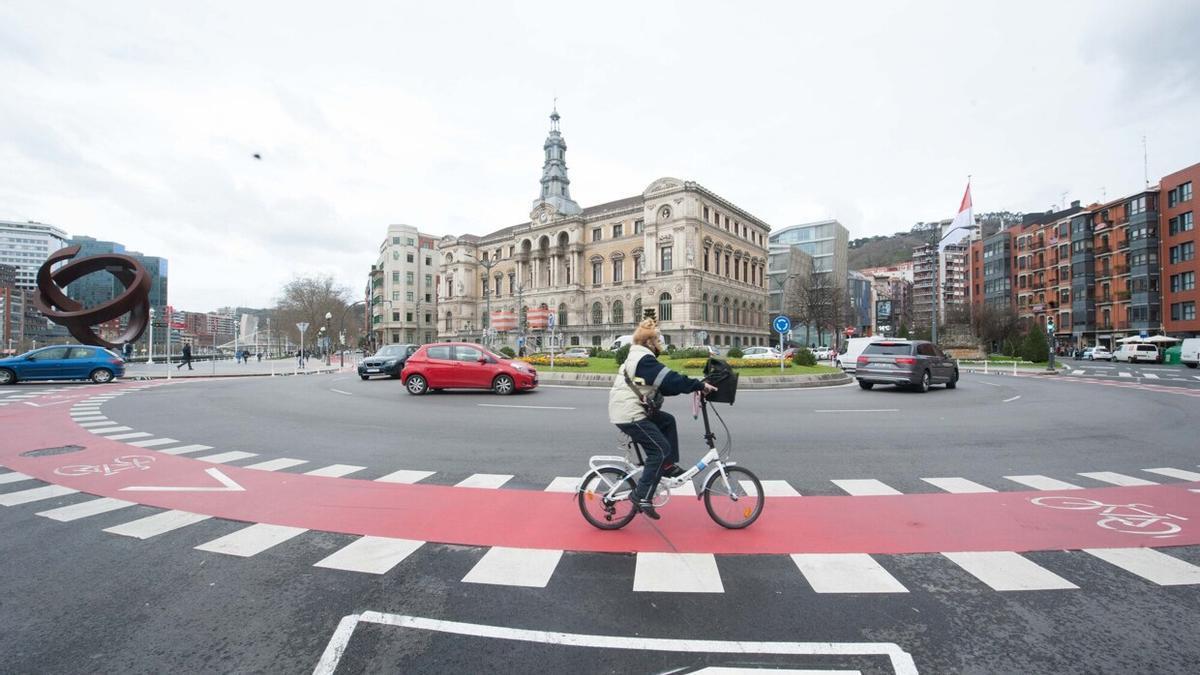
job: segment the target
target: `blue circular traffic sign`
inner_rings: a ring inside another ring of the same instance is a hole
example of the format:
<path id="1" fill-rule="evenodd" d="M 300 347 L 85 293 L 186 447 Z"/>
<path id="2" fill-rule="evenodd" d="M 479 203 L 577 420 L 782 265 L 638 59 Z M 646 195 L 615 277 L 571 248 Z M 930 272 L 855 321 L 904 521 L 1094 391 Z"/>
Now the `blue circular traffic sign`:
<path id="1" fill-rule="evenodd" d="M 773 327 L 776 332 L 781 333 L 787 333 L 790 329 L 792 324 L 791 323 L 790 318 L 785 315 L 778 315 L 773 321 Z"/>

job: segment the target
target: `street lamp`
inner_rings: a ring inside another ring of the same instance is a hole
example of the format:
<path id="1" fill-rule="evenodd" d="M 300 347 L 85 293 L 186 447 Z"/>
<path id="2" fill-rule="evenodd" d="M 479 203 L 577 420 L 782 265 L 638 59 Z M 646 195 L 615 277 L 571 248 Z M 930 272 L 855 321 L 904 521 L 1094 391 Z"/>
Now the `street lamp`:
<path id="1" fill-rule="evenodd" d="M 149 336 L 147 360 L 146 364 L 153 364 L 152 353 L 153 355 L 153 338 L 154 318 L 155 312 L 153 307 L 149 307 Z"/>
<path id="2" fill-rule="evenodd" d="M 329 328 L 330 321 L 332 317 L 332 313 L 327 311 L 325 315 L 325 325 L 323 331 L 325 338 L 325 365 L 329 366 L 331 362 L 330 348 L 331 344 L 331 335 Z"/>
<path id="3" fill-rule="evenodd" d="M 359 300 L 346 307 L 340 319 L 340 331 L 339 333 L 342 344 L 342 348 L 340 351 L 340 366 L 344 368 L 345 344 L 345 320 L 348 313 L 353 307 L 360 305 L 365 305 L 366 301 Z"/>

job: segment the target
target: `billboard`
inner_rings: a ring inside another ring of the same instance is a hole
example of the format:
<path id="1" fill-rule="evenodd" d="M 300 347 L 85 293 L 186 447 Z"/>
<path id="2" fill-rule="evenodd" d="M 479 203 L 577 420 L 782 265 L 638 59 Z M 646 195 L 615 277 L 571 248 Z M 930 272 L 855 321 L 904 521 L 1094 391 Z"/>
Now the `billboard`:
<path id="1" fill-rule="evenodd" d="M 877 322 L 889 322 L 892 317 L 892 301 L 889 299 L 880 299 L 876 301 L 876 318 Z"/>

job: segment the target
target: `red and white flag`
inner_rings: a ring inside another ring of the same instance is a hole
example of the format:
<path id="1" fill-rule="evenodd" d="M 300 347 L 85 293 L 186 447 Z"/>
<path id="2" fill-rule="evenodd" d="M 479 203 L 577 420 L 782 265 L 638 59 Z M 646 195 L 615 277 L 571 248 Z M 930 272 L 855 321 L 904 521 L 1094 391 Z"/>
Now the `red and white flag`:
<path id="1" fill-rule="evenodd" d="M 970 187 L 969 181 L 960 205 L 959 210 L 953 221 L 946 230 L 946 235 L 939 245 L 939 252 L 944 251 L 946 247 L 961 240 L 964 235 L 952 236 L 952 234 L 956 229 L 970 230 L 974 225 Z"/>

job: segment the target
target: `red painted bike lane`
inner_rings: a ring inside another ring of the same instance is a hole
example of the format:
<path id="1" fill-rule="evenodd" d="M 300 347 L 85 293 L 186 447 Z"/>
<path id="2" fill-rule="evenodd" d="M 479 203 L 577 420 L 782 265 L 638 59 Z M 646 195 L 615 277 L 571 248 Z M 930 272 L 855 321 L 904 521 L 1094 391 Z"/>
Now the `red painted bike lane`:
<path id="1" fill-rule="evenodd" d="M 273 472 L 220 465 L 138 448 L 90 433 L 70 420 L 66 399 L 61 406 L 0 409 L 0 464 L 39 479 L 92 494 L 234 520 L 335 532 L 477 546 L 493 546 L 603 552 L 682 552 L 728 554 L 866 553 L 888 554 L 960 551 L 1023 551 L 1200 544 L 1200 483 L 1059 491 L 816 497 L 768 497 L 761 519 L 744 531 L 729 531 L 712 522 L 696 498 L 673 497 L 657 524 L 639 517 L 619 532 L 596 531 L 581 518 L 574 495 L 540 491 L 384 483 Z M 1128 532 L 1100 527 L 1101 507 L 1135 505 L 1162 519 L 1135 518 L 1109 523 Z M 151 457 L 112 474 L 60 475 L 67 466 L 118 466 L 117 457 Z M 1033 499 L 1060 496 L 1058 505 L 1081 506 L 1094 499 L 1095 509 L 1061 508 L 1039 505 Z M 63 454 L 26 456 L 32 450 L 77 445 L 84 449 Z M 1166 530 L 1173 524 L 1181 529 L 1168 538 L 1142 533 Z M 70 401 L 88 398 L 91 392 L 68 395 Z"/>

